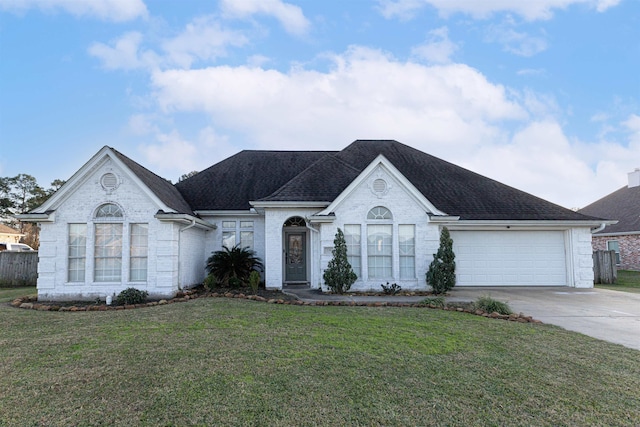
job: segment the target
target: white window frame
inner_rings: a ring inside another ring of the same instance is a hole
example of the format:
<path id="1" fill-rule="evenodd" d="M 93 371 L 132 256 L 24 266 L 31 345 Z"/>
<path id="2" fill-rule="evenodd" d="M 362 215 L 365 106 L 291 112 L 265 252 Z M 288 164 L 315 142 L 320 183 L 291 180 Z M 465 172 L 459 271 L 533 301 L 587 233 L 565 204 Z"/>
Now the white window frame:
<path id="1" fill-rule="evenodd" d="M 86 279 L 86 266 L 87 244 L 87 223 L 68 223 L 68 254 L 67 281 L 73 283 L 83 283 Z"/>
<path id="2" fill-rule="evenodd" d="M 416 279 L 415 266 L 415 235 L 416 229 L 415 224 L 398 224 L 398 230 L 399 278 L 402 279 Z"/>
<path id="3" fill-rule="evenodd" d="M 129 245 L 130 249 L 129 254 L 129 280 L 132 282 L 146 282 L 148 277 L 148 238 L 149 236 L 147 223 L 131 223 L 129 226 Z"/>
<path id="4" fill-rule="evenodd" d="M 238 245 L 242 248 L 248 247 L 251 250 L 253 250 L 254 242 L 254 221 L 244 220 L 239 221 L 231 220 L 222 221 L 222 239 L 221 246 L 230 249 L 234 246 Z"/>

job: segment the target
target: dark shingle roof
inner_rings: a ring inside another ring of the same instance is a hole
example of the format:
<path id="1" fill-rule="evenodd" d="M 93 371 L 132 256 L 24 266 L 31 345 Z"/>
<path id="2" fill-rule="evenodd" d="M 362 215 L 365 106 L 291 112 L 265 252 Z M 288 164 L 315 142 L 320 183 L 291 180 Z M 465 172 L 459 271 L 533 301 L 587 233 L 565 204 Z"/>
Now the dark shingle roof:
<path id="1" fill-rule="evenodd" d="M 260 199 L 269 195 L 277 190 L 319 159 L 335 153 L 331 151 L 261 151 L 245 150 L 212 166 L 189 178 L 176 184 L 176 187 L 191 206 L 193 210 L 247 210 L 251 208 L 249 201 Z"/>
<path id="2" fill-rule="evenodd" d="M 192 209 L 172 183 L 150 171 L 121 153 L 110 147 L 116 156 L 155 194 L 165 205 L 179 213 L 194 215 Z"/>
<path id="3" fill-rule="evenodd" d="M 348 186 L 350 182 L 380 154 L 384 155 L 420 192 L 440 210 L 450 215 L 460 216 L 464 220 L 593 220 L 594 218 L 572 211 L 465 169 L 395 141 L 389 140 L 358 140 L 336 154 L 323 158 L 287 183 L 276 192 L 261 200 L 277 201 L 304 200 L 332 201 Z"/>
<path id="4" fill-rule="evenodd" d="M 604 230 L 597 234 L 633 232 L 640 232 L 640 187 L 624 187 L 616 191 L 579 210 L 579 212 L 588 215 L 614 220 L 618 220 L 617 224 L 607 226 Z"/>

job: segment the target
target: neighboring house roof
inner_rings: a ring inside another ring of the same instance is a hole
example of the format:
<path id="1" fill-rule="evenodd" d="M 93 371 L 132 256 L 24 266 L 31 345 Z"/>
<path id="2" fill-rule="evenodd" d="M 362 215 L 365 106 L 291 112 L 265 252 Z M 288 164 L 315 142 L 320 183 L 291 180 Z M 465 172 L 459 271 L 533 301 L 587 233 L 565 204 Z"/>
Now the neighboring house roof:
<path id="1" fill-rule="evenodd" d="M 25 235 L 23 234 L 22 234 L 18 231 L 6 225 L 2 224 L 0 224 L 0 234 L 11 234 L 21 236 Z"/>
<path id="2" fill-rule="evenodd" d="M 640 186 L 630 187 L 626 186 L 618 190 L 579 210 L 580 213 L 614 220 L 618 220 L 618 224 L 609 225 L 603 230 L 595 235 L 601 234 L 622 233 L 636 233 L 640 232 Z"/>
<path id="3" fill-rule="evenodd" d="M 116 150 L 110 147 L 113 152 L 158 198 L 166 205 L 177 212 L 192 215 L 194 214 L 191 208 L 176 187 L 169 181 L 155 174 Z"/>
<path id="4" fill-rule="evenodd" d="M 357 140 L 340 152 L 322 158 L 269 196 L 262 198 L 261 201 L 333 201 L 380 153 L 386 158 L 438 209 L 450 215 L 460 216 L 461 220 L 574 220 L 579 221 L 594 220 L 594 218 L 572 211 L 475 173 L 395 141 L 391 140 Z"/>
<path id="5" fill-rule="evenodd" d="M 247 210 L 251 208 L 249 201 L 260 199 L 269 195 L 302 172 L 306 168 L 322 158 L 335 153 L 330 151 L 261 151 L 245 150 L 210 167 L 176 184 L 177 188 L 194 211 L 219 210 Z"/>

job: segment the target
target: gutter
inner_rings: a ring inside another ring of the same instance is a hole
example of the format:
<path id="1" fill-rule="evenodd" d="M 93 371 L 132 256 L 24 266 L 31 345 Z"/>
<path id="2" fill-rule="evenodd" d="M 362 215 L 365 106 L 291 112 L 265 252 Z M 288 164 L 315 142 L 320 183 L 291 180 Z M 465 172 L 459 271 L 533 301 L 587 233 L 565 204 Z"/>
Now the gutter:
<path id="1" fill-rule="evenodd" d="M 591 229 L 591 234 L 594 234 L 599 232 L 603 230 L 607 225 L 608 224 L 603 222 L 600 226 L 596 227 Z"/>

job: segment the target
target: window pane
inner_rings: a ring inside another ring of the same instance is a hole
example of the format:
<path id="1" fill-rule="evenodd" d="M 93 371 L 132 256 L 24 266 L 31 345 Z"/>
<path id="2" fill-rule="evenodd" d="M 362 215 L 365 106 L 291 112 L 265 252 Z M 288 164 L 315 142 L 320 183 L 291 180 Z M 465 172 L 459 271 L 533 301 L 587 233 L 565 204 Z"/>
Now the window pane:
<path id="1" fill-rule="evenodd" d="M 377 206 L 370 210 L 367 216 L 367 219 L 379 219 L 377 220 L 386 219 L 392 219 L 392 217 L 391 212 L 386 208 L 381 206 Z"/>
<path id="2" fill-rule="evenodd" d="M 235 229 L 236 224 L 235 221 L 223 221 L 222 224 L 222 228 L 226 228 Z"/>
<path id="3" fill-rule="evenodd" d="M 229 249 L 233 248 L 236 244 L 236 240 L 235 231 L 224 231 L 222 234 L 222 246 L 227 248 Z"/>
<path id="4" fill-rule="evenodd" d="M 114 204 L 105 204 L 98 209 L 96 213 L 96 218 L 122 218 L 123 216 L 122 210 L 118 206 Z"/>
<path id="5" fill-rule="evenodd" d="M 240 224 L 240 228 L 253 228 L 253 221 L 241 221 Z"/>
<path id="6" fill-rule="evenodd" d="M 392 278 L 392 225 L 367 225 L 367 243 L 368 273 L 370 278 Z"/>
<path id="7" fill-rule="evenodd" d="M 87 224 L 69 224 L 68 262 L 68 282 L 84 282 L 85 278 L 86 244 L 86 234 Z"/>
<path id="8" fill-rule="evenodd" d="M 117 281 L 121 281 L 122 249 L 122 224 L 95 224 L 95 246 L 94 253 L 95 261 L 94 278 L 96 282 Z"/>
<path id="9" fill-rule="evenodd" d="M 361 277 L 361 226 L 359 225 L 344 225 L 344 233 L 347 249 L 347 258 L 357 276 Z"/>
<path id="10" fill-rule="evenodd" d="M 148 224 L 131 224 L 130 249 L 130 281 L 146 281 L 147 277 L 148 244 Z"/>
<path id="11" fill-rule="evenodd" d="M 241 231 L 240 234 L 240 246 L 243 248 L 247 247 L 251 249 L 253 248 L 253 232 L 251 231 Z"/>
<path id="12" fill-rule="evenodd" d="M 399 225 L 398 229 L 399 231 L 399 244 L 400 278 L 407 279 L 415 278 L 415 225 Z"/>

